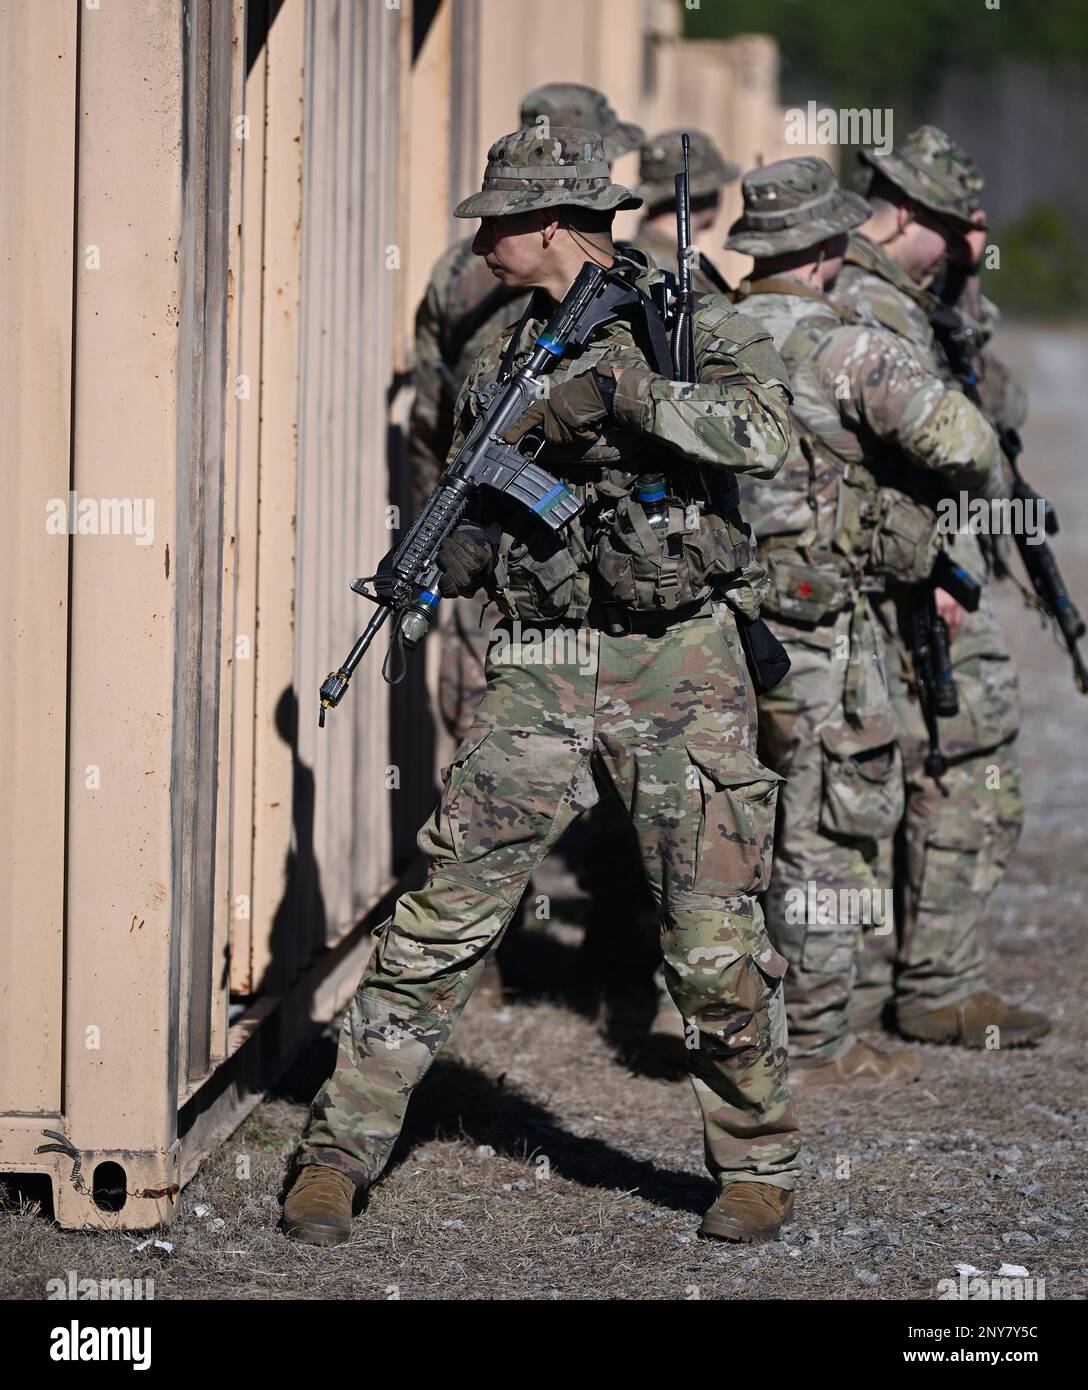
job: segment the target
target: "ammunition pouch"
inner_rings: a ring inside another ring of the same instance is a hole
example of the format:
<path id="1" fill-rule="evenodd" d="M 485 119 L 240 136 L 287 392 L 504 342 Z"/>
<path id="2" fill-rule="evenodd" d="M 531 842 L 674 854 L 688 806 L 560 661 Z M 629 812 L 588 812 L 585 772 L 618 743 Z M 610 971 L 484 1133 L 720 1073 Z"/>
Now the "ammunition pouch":
<path id="1" fill-rule="evenodd" d="M 921 582 L 931 573 L 941 542 L 938 520 L 933 512 L 894 489 L 880 488 L 876 495 L 871 543 L 869 569 L 876 575 L 909 584 Z"/>
<path id="2" fill-rule="evenodd" d="M 754 549 L 740 523 L 670 498 L 667 526 L 651 527 L 643 504 L 631 493 L 616 498 L 614 506 L 601 514 L 594 544 L 594 562 L 606 600 L 620 603 L 636 611 L 668 611 L 706 597 L 712 590 L 725 588 L 754 558 Z"/>
<path id="3" fill-rule="evenodd" d="M 589 605 L 589 579 L 585 564 L 579 562 L 579 554 L 585 551 L 580 536 L 572 526 L 560 534 L 537 527 L 528 542 L 524 537 L 503 536 L 488 587 L 500 608 L 508 617 L 526 620 L 564 620 L 578 622 L 584 618 Z"/>

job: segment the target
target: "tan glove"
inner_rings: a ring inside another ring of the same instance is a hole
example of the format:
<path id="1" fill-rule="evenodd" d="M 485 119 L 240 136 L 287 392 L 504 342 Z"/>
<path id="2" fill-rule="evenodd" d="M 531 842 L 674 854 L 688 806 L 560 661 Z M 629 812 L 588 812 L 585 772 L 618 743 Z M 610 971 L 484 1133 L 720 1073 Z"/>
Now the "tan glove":
<path id="1" fill-rule="evenodd" d="M 539 430 L 549 444 L 564 445 L 593 442 L 598 436 L 601 423 L 611 414 L 611 403 L 615 390 L 615 377 L 610 367 L 599 365 L 590 370 L 553 384 L 547 396 L 532 405 L 518 421 L 507 429 L 503 435 L 504 443 L 515 443 L 531 431 Z"/>

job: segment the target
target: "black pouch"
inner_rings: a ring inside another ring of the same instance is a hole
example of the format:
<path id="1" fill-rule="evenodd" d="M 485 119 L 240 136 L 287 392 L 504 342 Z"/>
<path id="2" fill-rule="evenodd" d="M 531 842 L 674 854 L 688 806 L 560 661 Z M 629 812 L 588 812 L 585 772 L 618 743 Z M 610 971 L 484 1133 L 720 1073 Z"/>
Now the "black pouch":
<path id="1" fill-rule="evenodd" d="M 785 677 L 790 670 L 791 662 L 785 648 L 762 619 L 750 620 L 740 613 L 736 613 L 735 618 L 750 675 L 757 695 L 763 695 L 774 689 Z"/>

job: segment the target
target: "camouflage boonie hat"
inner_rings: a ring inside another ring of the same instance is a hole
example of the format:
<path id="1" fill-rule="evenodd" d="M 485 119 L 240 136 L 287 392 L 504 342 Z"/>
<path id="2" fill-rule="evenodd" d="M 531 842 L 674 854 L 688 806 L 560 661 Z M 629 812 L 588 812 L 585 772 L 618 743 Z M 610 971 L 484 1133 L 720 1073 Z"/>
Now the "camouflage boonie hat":
<path id="1" fill-rule="evenodd" d="M 640 207 L 642 199 L 626 187 L 613 183 L 600 134 L 583 129 L 554 127 L 546 138 L 533 129 L 516 131 L 491 145 L 481 191 L 466 198 L 453 211 L 459 218 L 496 217 L 569 204 L 606 212 Z"/>
<path id="2" fill-rule="evenodd" d="M 640 147 L 639 194 L 649 208 L 662 202 L 672 202 L 675 196 L 674 176 L 683 170 L 682 130 L 669 130 L 644 141 Z M 740 168 L 726 160 L 709 137 L 700 131 L 689 131 L 689 163 L 690 195 L 693 199 L 715 193 L 739 176 Z"/>
<path id="3" fill-rule="evenodd" d="M 960 228 L 972 226 L 971 213 L 977 209 L 984 181 L 981 171 L 968 154 L 937 127 L 926 125 L 912 132 L 888 154 L 865 150 L 857 156 L 862 163 L 879 172 L 912 200 L 942 220 Z"/>
<path id="4" fill-rule="evenodd" d="M 644 133 L 639 125 L 620 121 L 604 94 L 593 88 L 581 84 L 556 82 L 536 88 L 523 99 L 520 112 L 520 124 L 526 128 L 535 126 L 541 116 L 546 117 L 551 126 L 589 130 L 599 133 L 604 139 L 606 157 L 610 163 L 638 146 Z"/>
<path id="5" fill-rule="evenodd" d="M 742 179 L 743 213 L 733 224 L 725 248 L 763 258 L 804 249 L 858 226 L 869 218 L 871 210 L 867 202 L 857 194 L 841 188 L 831 168 L 824 160 L 814 157 L 799 157 L 776 162 L 747 172 Z"/>

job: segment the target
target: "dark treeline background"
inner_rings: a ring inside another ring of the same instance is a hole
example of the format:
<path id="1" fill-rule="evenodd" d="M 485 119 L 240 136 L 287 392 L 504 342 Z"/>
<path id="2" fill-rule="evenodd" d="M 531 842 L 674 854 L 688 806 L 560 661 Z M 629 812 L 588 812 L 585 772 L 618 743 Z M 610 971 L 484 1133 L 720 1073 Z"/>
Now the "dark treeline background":
<path id="1" fill-rule="evenodd" d="M 725 38 L 748 32 L 768 32 L 777 39 L 782 53 L 781 90 L 785 105 L 800 105 L 810 99 L 834 108 L 892 107 L 896 140 L 924 121 L 938 124 L 969 151 L 986 173 L 985 206 L 1001 256 L 1001 277 L 987 287 L 1006 312 L 1065 318 L 1088 313 L 1088 197 L 1084 143 L 1088 127 L 1088 0 L 989 0 L 830 0 L 763 0 L 758 9 L 728 0 L 702 0 L 697 9 L 684 6 L 685 34 L 692 38 Z M 841 171 L 846 182 L 855 180 L 856 150 L 842 150 Z"/>

